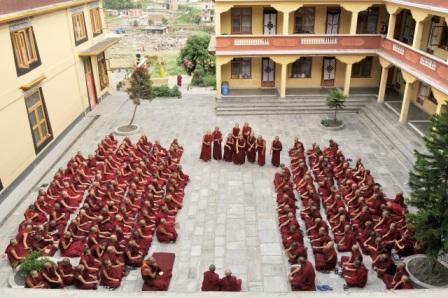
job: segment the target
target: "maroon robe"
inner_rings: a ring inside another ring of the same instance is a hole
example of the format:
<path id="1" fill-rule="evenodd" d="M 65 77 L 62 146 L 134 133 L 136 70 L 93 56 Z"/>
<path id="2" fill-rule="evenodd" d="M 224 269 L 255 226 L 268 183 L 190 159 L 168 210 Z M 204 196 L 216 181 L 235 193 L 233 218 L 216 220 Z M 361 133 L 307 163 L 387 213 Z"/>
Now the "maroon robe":
<path id="1" fill-rule="evenodd" d="M 236 148 L 235 151 L 235 152 L 233 156 L 233 160 L 234 164 L 239 165 L 241 165 L 245 163 L 245 143 L 244 139 L 237 139 L 235 146 L 235 148 L 238 147 L 238 151 Z"/>
<path id="2" fill-rule="evenodd" d="M 256 160 L 256 151 L 257 153 L 256 146 L 256 138 L 254 137 L 248 137 L 246 142 L 246 146 L 247 158 L 248 162 L 254 163 Z"/>
<path id="3" fill-rule="evenodd" d="M 224 147 L 224 151 L 223 160 L 227 162 L 232 162 L 233 158 L 234 144 L 234 142 L 232 138 L 228 138 L 230 139 L 227 139 L 226 144 Z"/>
<path id="4" fill-rule="evenodd" d="M 213 138 L 211 134 L 205 134 L 202 141 L 202 148 L 200 156 L 200 159 L 204 161 L 208 161 L 211 159 L 211 155 L 212 145 L 211 146 L 212 138 Z"/>
<path id="5" fill-rule="evenodd" d="M 238 279 L 234 276 L 227 276 L 223 278 L 222 278 L 220 282 L 221 286 L 221 291 L 228 291 L 237 292 L 241 291 L 241 283 L 242 283 L 241 279 Z"/>
<path id="6" fill-rule="evenodd" d="M 280 164 L 280 154 L 282 149 L 282 145 L 280 141 L 276 141 L 274 140 L 272 144 L 272 156 L 271 163 L 274 167 L 278 167 Z"/>
<path id="7" fill-rule="evenodd" d="M 257 138 L 256 143 L 256 147 L 258 158 L 258 165 L 260 166 L 264 166 L 265 164 L 265 159 L 266 151 L 265 144 L 264 140 L 258 140 Z"/>
<path id="8" fill-rule="evenodd" d="M 213 158 L 216 160 L 221 160 L 222 158 L 222 150 L 221 146 L 222 140 L 222 133 L 219 131 L 214 131 L 212 135 L 213 137 Z"/>
<path id="9" fill-rule="evenodd" d="M 358 287 L 362 288 L 366 285 L 368 276 L 368 271 L 366 267 L 362 264 L 357 268 L 356 269 L 356 271 L 345 271 L 343 274 L 344 280 L 345 278 L 346 284 L 350 287 Z M 356 267 L 351 267 L 351 268 L 355 268 Z"/>
<path id="10" fill-rule="evenodd" d="M 204 276 L 201 288 L 202 291 L 220 291 L 220 279 L 218 274 L 214 272 L 209 271 L 205 271 L 207 272 L 204 272 Z"/>
<path id="11" fill-rule="evenodd" d="M 298 272 L 294 274 L 291 282 L 292 290 L 299 291 L 315 291 L 315 273 L 314 269 L 312 265 L 309 261 L 306 261 L 302 266 Z M 291 270 L 295 270 L 292 267 Z"/>

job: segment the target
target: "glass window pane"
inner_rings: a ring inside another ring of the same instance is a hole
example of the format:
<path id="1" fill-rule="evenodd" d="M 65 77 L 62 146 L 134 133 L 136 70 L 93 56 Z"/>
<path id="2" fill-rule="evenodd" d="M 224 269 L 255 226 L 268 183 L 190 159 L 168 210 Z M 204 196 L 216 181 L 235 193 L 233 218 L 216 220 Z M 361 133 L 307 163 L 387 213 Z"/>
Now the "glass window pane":
<path id="1" fill-rule="evenodd" d="M 37 126 L 34 130 L 33 128 L 33 137 L 35 144 L 38 144 L 40 142 L 40 138 Z"/>
<path id="2" fill-rule="evenodd" d="M 232 21 L 232 32 L 240 32 L 241 28 L 241 23 L 239 18 L 233 18 Z"/>
<path id="3" fill-rule="evenodd" d="M 251 31 L 251 17 L 249 16 L 243 16 L 242 19 L 242 32 L 246 33 L 250 33 Z"/>
<path id="4" fill-rule="evenodd" d="M 47 129 L 45 121 L 40 127 L 41 131 L 41 134 L 44 139 L 47 135 Z"/>
<path id="5" fill-rule="evenodd" d="M 33 94 L 26 98 L 26 104 L 27 108 L 33 107 L 39 100 L 40 102 L 40 96 L 39 92 L 38 92 L 33 93 Z"/>
<path id="6" fill-rule="evenodd" d="M 29 113 L 30 123 L 33 128 L 37 123 L 36 117 L 35 116 L 35 112 L 33 111 Z"/>
<path id="7" fill-rule="evenodd" d="M 237 8 L 233 8 L 235 9 L 232 9 L 232 15 L 236 16 L 240 16 L 241 14 L 241 9 Z"/>
<path id="8" fill-rule="evenodd" d="M 42 120 L 44 119 L 44 115 L 43 108 L 42 106 L 39 106 L 37 110 L 38 114 L 38 118 L 40 122 Z"/>

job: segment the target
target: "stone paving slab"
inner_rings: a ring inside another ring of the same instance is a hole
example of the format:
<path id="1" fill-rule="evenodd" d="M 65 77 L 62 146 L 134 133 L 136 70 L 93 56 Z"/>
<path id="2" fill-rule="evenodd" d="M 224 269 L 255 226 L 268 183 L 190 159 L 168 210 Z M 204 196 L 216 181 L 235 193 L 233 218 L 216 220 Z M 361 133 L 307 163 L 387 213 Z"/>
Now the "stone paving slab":
<path id="1" fill-rule="evenodd" d="M 158 139 L 167 147 L 175 136 L 184 145 L 185 151 L 182 163 L 184 170 L 191 176 L 191 183 L 186 187 L 184 207 L 176 218 L 180 225 L 178 241 L 174 244 L 162 244 L 154 241 L 149 253 L 164 251 L 176 253 L 173 276 L 169 291 L 183 293 L 199 291 L 203 272 L 210 263 L 215 263 L 220 274 L 229 266 L 243 281 L 243 290 L 258 292 L 286 292 L 290 291 L 287 276 L 289 268 L 281 243 L 277 225 L 275 195 L 272 182 L 275 171 L 269 164 L 262 168 L 251 164 L 240 166 L 215 161 L 204 163 L 198 160 L 202 134 L 218 124 L 226 135 L 236 122 L 249 122 L 257 134 L 261 133 L 270 143 L 275 135 L 279 135 L 283 143 L 282 161 L 288 163 L 287 150 L 295 136 L 299 136 L 308 149 L 314 141 L 325 146 L 330 138 L 339 143 L 347 157 L 354 159 L 361 157 L 378 182 L 382 184 L 387 194 L 391 196 L 399 189 L 407 190 L 397 182 L 407 175 L 406 169 L 394 161 L 394 156 L 388 153 L 387 147 L 377 140 L 370 128 L 357 121 L 357 115 L 340 115 L 346 124 L 346 129 L 334 132 L 323 130 L 319 124 L 321 117 L 317 115 L 275 116 L 216 117 L 214 111 L 214 99 L 212 95 L 190 94 L 180 99 L 165 99 L 143 102 L 137 113 L 136 123 L 142 125 L 143 131 L 152 140 Z M 101 117 L 80 137 L 73 147 L 66 149 L 61 160 L 42 181 L 49 182 L 57 168 L 62 166 L 80 149 L 85 155 L 94 151 L 98 142 L 116 126 L 127 122 L 132 112 L 132 105 L 124 93 L 117 93 L 104 100 L 92 113 Z M 14 236 L 26 206 L 37 198 L 34 191 L 17 209 L 1 228 L 4 237 L 0 239 L 0 247 L 4 250 L 10 238 Z M 132 272 L 115 292 L 130 293 L 141 290 L 142 280 L 137 270 Z M 317 273 L 318 284 L 329 284 L 338 292 L 342 291 L 343 280 L 333 274 Z M 3 258 L 0 262 L 0 287 L 7 287 L 7 276 L 12 269 Z M 384 286 L 371 271 L 366 289 L 371 291 L 384 290 Z"/>

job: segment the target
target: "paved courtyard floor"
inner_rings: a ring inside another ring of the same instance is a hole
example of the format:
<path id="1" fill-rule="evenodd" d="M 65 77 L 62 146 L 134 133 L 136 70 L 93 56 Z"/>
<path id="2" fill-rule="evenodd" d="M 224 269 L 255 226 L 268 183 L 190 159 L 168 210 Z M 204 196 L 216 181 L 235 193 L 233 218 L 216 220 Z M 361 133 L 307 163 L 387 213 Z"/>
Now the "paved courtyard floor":
<path id="1" fill-rule="evenodd" d="M 211 262 L 216 264 L 219 274 L 228 267 L 243 280 L 243 291 L 280 292 L 291 291 L 287 279 L 289 266 L 281 244 L 280 235 L 277 227 L 275 195 L 272 183 L 275 169 L 268 165 L 262 168 L 249 164 L 237 166 L 221 162 L 203 163 L 198 159 L 202 135 L 208 129 L 218 126 L 227 134 L 236 122 L 249 122 L 257 134 L 262 134 L 270 143 L 274 136 L 279 135 L 283 143 L 282 161 L 288 163 L 287 152 L 295 135 L 299 137 L 308 149 L 314 142 L 324 146 L 331 137 L 339 143 L 346 156 L 354 160 L 360 157 L 389 196 L 400 190 L 406 190 L 407 169 L 387 150 L 388 146 L 377 139 L 371 129 L 359 121 L 356 114 L 340 115 L 346 124 L 346 129 L 332 133 L 319 127 L 320 115 L 274 116 L 216 117 L 214 110 L 214 98 L 212 93 L 204 94 L 194 92 L 184 95 L 182 100 L 176 99 L 155 100 L 151 103 L 145 101 L 139 108 L 135 122 L 141 125 L 144 133 L 152 140 L 158 139 L 167 147 L 175 136 L 184 145 L 185 151 L 182 161 L 184 171 L 190 175 L 191 181 L 186 190 L 183 208 L 176 217 L 180 225 L 178 241 L 174 244 L 161 244 L 154 240 L 150 252 L 161 251 L 177 253 L 169 292 L 199 292 L 203 272 Z M 124 93 L 116 93 L 104 100 L 91 114 L 101 116 L 77 140 L 72 147 L 65 148 L 62 158 L 42 181 L 48 183 L 57 169 L 65 164 L 79 150 L 86 155 L 95 150 L 98 142 L 118 125 L 127 123 L 131 116 L 133 106 Z M 0 249 L 4 249 L 10 238 L 14 237 L 27 205 L 36 199 L 37 188 L 19 205 L 1 227 Z M 126 278 L 117 292 L 139 292 L 143 283 L 139 270 L 134 270 Z M 327 274 L 317 273 L 317 284 L 331 285 L 335 291 L 342 291 L 343 280 L 333 273 Z M 369 278 L 365 291 L 384 291 L 384 284 L 369 270 Z M 0 263 L 0 287 L 7 287 L 7 281 L 11 268 L 4 257 Z M 370 259 L 365 257 L 365 264 L 370 269 Z"/>

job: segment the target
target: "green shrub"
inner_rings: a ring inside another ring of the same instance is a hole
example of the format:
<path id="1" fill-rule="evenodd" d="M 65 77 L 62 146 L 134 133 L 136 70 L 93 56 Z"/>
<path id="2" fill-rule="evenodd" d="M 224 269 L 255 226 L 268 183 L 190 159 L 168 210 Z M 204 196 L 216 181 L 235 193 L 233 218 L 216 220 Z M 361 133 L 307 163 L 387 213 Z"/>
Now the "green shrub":
<path id="1" fill-rule="evenodd" d="M 202 66 L 198 65 L 194 71 L 193 74 L 192 78 L 191 83 L 192 86 L 205 87 L 215 86 L 216 82 L 216 78 L 214 73 L 210 72 L 205 72 Z"/>
<path id="2" fill-rule="evenodd" d="M 28 255 L 20 264 L 20 275 L 24 277 L 26 277 L 34 270 L 40 272 L 43 268 L 45 263 L 49 261 L 49 259 L 45 257 L 42 257 L 42 254 L 38 251 L 33 251 L 28 254 Z"/>
<path id="3" fill-rule="evenodd" d="M 341 120 L 327 119 L 323 119 L 322 121 L 321 119 L 321 124 L 326 127 L 338 127 L 342 125 L 342 121 Z"/>
<path id="4" fill-rule="evenodd" d="M 166 85 L 161 85 L 163 86 L 157 86 L 153 87 L 153 93 L 155 96 L 156 97 L 181 97 L 181 93 L 178 87 L 179 86 L 174 86 L 171 88 Z"/>

